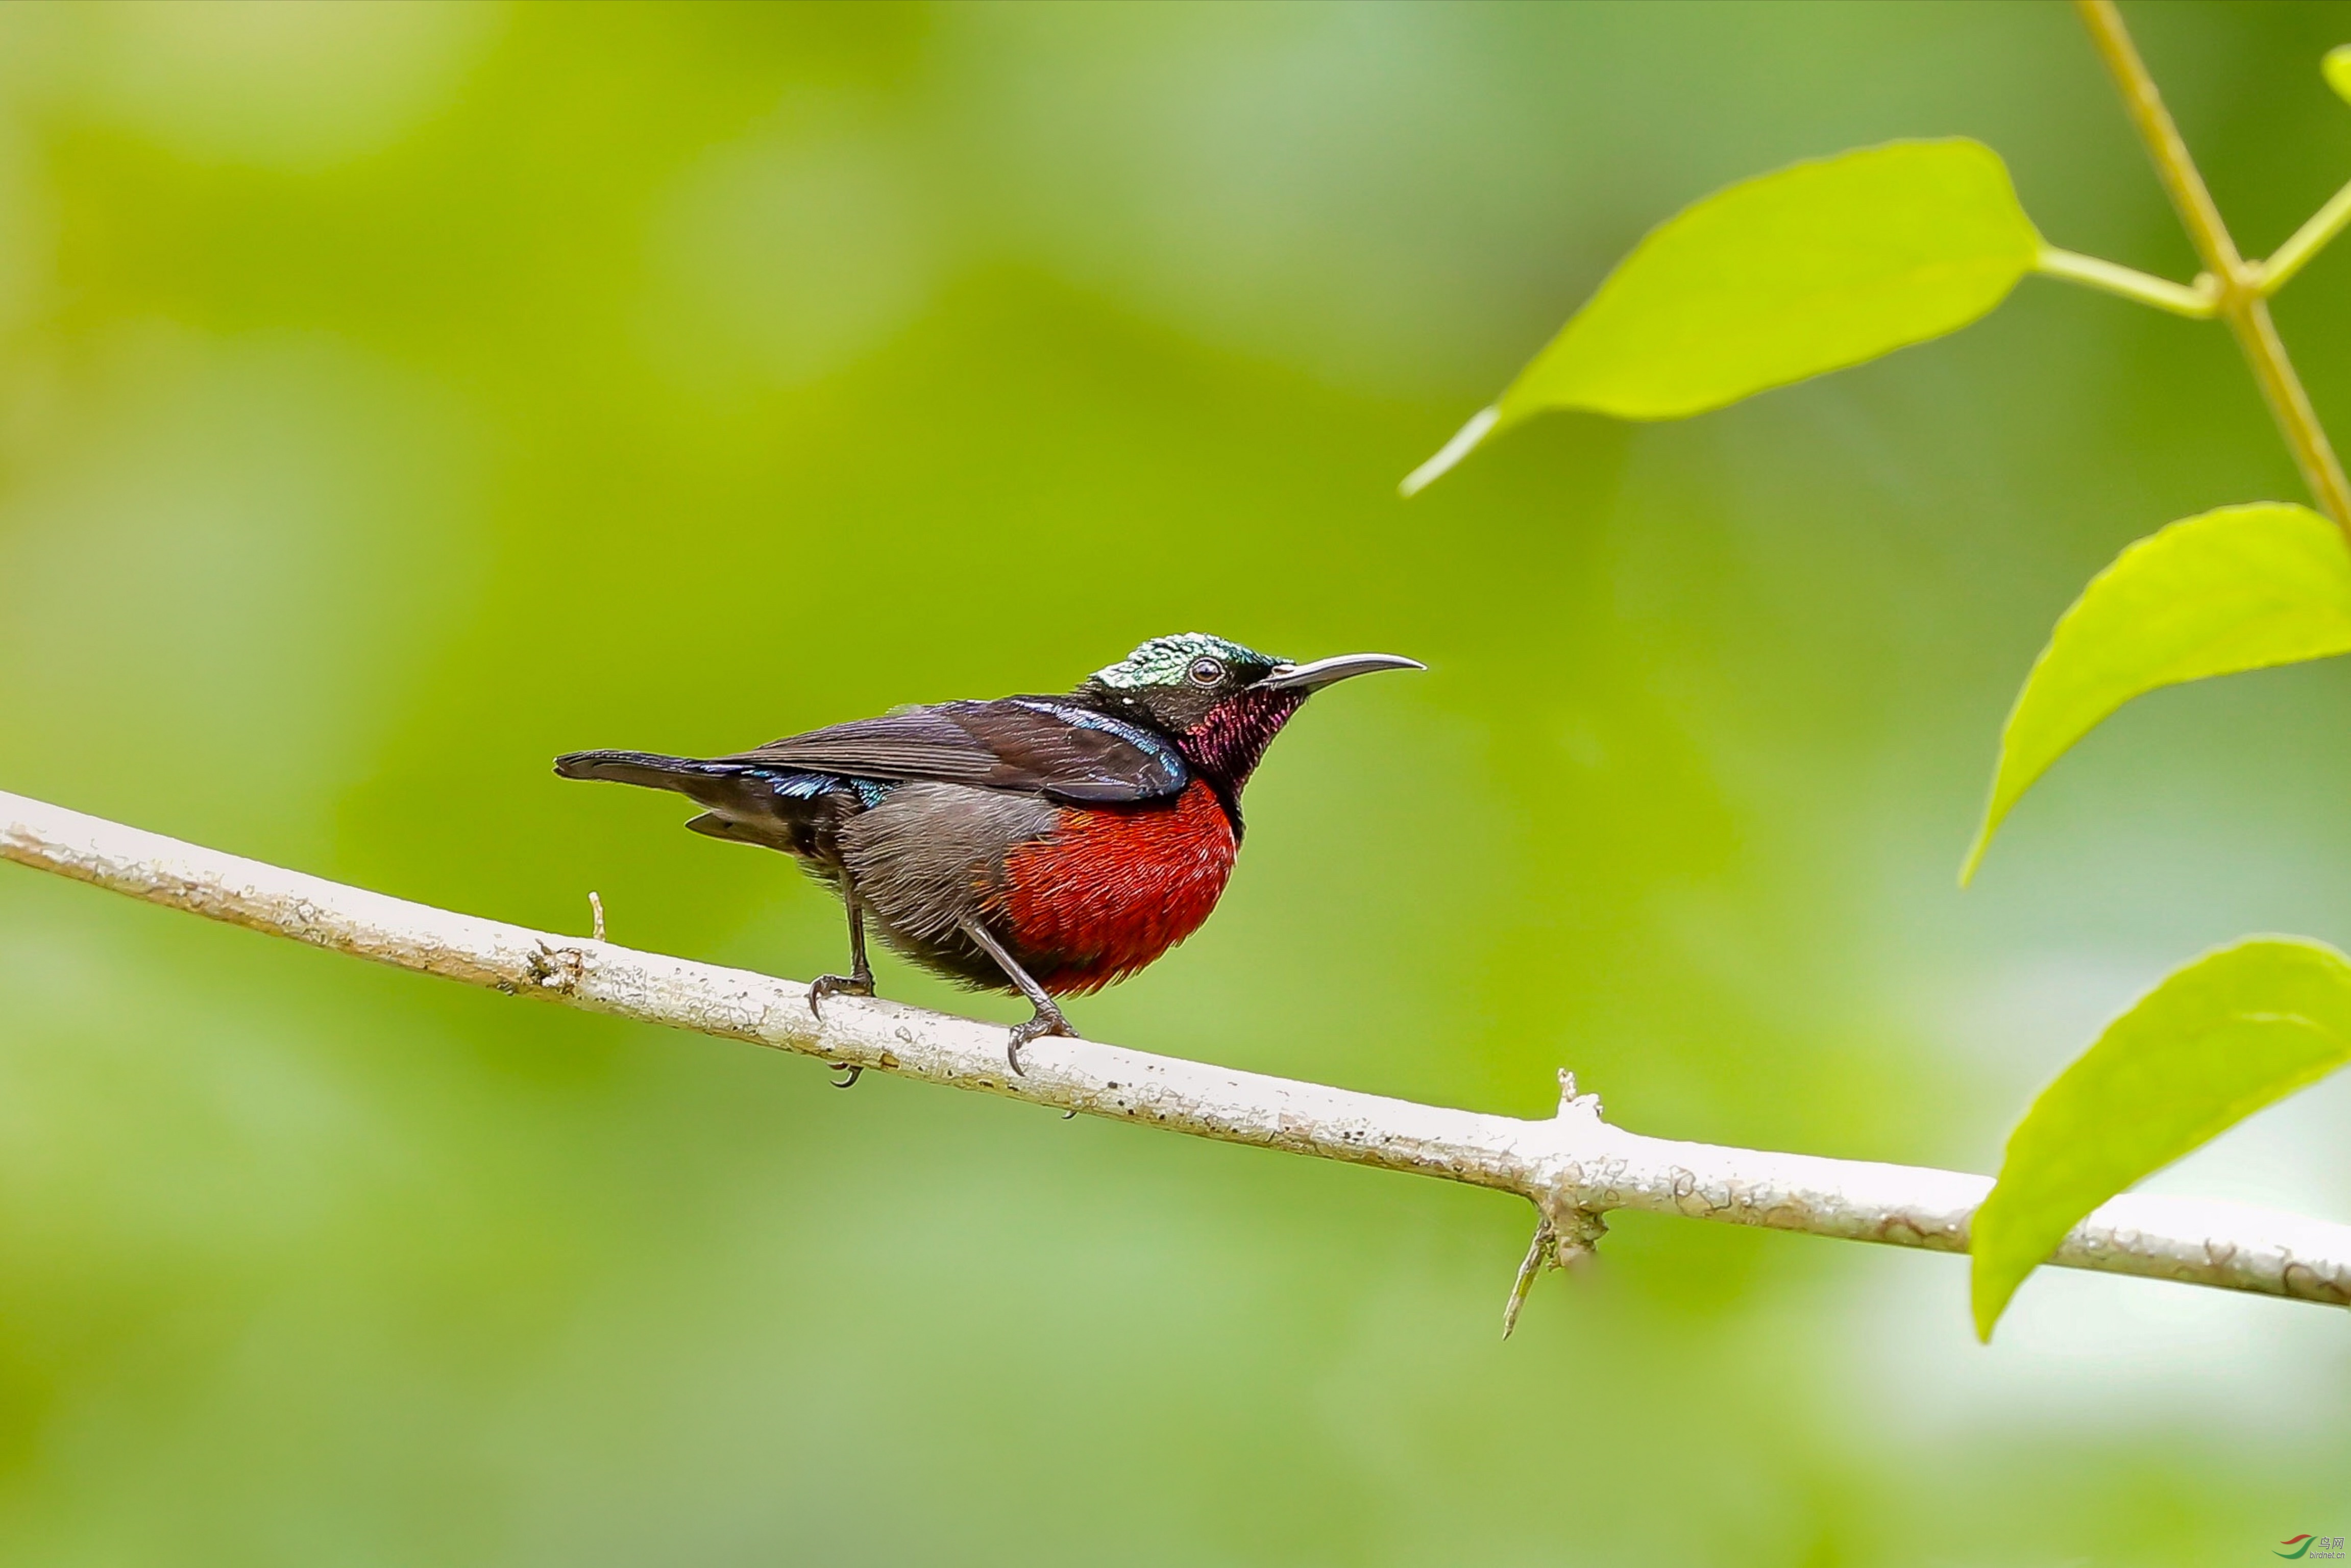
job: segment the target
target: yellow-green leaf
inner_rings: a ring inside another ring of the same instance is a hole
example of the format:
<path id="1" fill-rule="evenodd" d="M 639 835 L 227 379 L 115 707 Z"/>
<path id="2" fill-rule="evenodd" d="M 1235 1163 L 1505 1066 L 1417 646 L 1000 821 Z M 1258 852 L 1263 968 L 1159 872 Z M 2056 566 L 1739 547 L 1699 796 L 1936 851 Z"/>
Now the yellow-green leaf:
<path id="1" fill-rule="evenodd" d="M 2351 101 L 2351 44 L 2335 47 L 2323 59 L 2322 68 L 2325 78 L 2336 92 L 2347 101 Z"/>
<path id="2" fill-rule="evenodd" d="M 2256 1111 L 2351 1061 L 2351 963 L 2329 946 L 2301 938 L 2262 936 L 2210 953 L 2172 974 L 2118 1019 L 2039 1096 L 2011 1136 L 1998 1182 L 1971 1223 L 1971 1305 L 1978 1335 L 1985 1340 L 2023 1278 L 2054 1251 L 2070 1228 L 2108 1198 L 2187 1154 Z"/>
<path id="3" fill-rule="evenodd" d="M 2339 528 L 2306 507 L 2283 502 L 2228 507 L 2173 523 L 2126 548 L 2065 612 L 2027 677 L 2002 733 L 1999 762 L 1981 828 L 1961 872 L 1962 884 L 1971 879 L 1999 824 L 2022 793 L 2065 750 L 2130 698 L 2165 685 L 2351 652 L 2351 553 Z"/>
<path id="4" fill-rule="evenodd" d="M 1717 192 L 1667 221 L 1643 240 L 1494 404 L 1405 482 L 1406 494 L 1424 486 L 1489 435 L 1545 409 L 1582 409 L 1639 421 L 1683 417 L 1955 330 L 1992 310 L 2034 264 L 2042 246 L 1998 154 L 1970 139 L 1897 142 L 1794 165 Z"/>

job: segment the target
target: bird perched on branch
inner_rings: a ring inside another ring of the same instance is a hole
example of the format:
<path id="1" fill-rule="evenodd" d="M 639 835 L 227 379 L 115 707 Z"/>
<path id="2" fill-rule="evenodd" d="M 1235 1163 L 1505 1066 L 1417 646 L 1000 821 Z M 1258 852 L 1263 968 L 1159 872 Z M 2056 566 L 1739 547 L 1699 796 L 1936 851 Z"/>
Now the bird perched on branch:
<path id="1" fill-rule="evenodd" d="M 1268 746 L 1312 691 L 1362 673 L 1425 667 L 1395 654 L 1353 654 L 1295 664 L 1216 636 L 1192 633 L 1152 639 L 1068 695 L 941 703 L 813 730 L 731 756 L 702 759 L 627 751 L 583 751 L 557 759 L 559 775 L 676 790 L 704 808 L 686 826 L 713 837 L 781 850 L 841 894 L 848 915 L 851 974 L 819 977 L 809 994 L 812 1010 L 830 994 L 873 994 L 864 934 L 869 917 L 895 951 L 972 988 L 1017 990 L 1032 1003 L 1035 1016 L 1012 1030 L 1007 1060 L 1019 1073 L 1021 1046 L 1040 1035 L 1071 1033 L 1053 998 L 1098 990 L 1148 966 L 1205 922 L 1225 887 L 1243 833 L 1240 792 Z"/>

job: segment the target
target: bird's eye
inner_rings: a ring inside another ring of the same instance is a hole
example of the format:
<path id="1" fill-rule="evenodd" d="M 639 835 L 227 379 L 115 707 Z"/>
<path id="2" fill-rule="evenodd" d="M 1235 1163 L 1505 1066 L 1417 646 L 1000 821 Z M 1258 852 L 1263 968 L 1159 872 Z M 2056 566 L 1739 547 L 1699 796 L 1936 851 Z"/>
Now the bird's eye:
<path id="1" fill-rule="evenodd" d="M 1204 656 L 1192 663 L 1187 671 L 1187 677 L 1194 685 L 1205 687 L 1213 686 L 1222 680 L 1226 674 L 1226 667 L 1222 661 L 1211 656 Z"/>

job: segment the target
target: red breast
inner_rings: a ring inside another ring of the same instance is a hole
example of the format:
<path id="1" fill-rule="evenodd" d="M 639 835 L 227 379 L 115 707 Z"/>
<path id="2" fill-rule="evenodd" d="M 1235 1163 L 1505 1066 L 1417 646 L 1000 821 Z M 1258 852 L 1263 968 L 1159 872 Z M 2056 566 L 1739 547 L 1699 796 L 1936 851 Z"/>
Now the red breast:
<path id="1" fill-rule="evenodd" d="M 1040 985 L 1054 994 L 1080 994 L 1098 989 L 1147 966 L 1198 928 L 1214 908 L 1232 872 L 1237 848 L 1231 824 L 1210 786 L 1196 779 L 1173 802 L 1113 808 L 1064 808 L 1051 837 L 1019 846 L 1007 855 L 1005 889 L 990 900 Z"/>

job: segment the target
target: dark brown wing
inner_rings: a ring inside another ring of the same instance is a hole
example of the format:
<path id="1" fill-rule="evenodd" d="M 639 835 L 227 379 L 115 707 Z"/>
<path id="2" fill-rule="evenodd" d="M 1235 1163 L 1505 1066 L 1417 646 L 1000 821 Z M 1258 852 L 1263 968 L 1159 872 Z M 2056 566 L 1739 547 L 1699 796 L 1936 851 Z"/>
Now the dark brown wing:
<path id="1" fill-rule="evenodd" d="M 782 739 L 721 760 L 902 781 L 927 780 L 1034 792 L 1076 801 L 1113 802 L 1150 800 L 1180 793 L 1190 772 L 1174 744 L 1155 732 L 1056 697 L 1016 697 L 987 702 L 953 702 L 831 727 Z"/>
<path id="2" fill-rule="evenodd" d="M 975 736 L 935 708 L 918 708 L 883 716 L 844 723 L 787 737 L 718 760 L 901 780 L 923 779 L 969 784 L 985 783 L 1001 763 Z"/>

